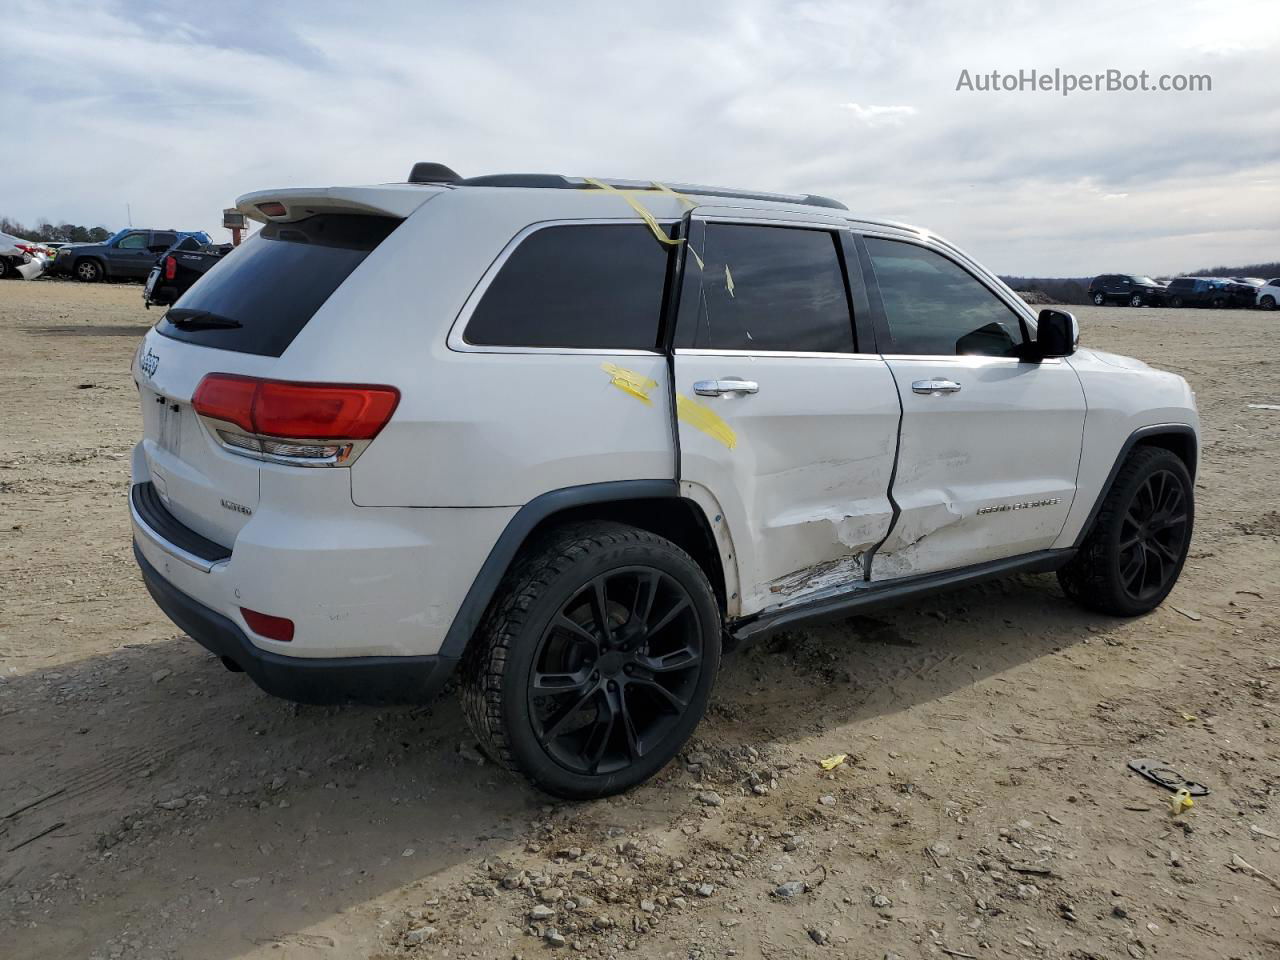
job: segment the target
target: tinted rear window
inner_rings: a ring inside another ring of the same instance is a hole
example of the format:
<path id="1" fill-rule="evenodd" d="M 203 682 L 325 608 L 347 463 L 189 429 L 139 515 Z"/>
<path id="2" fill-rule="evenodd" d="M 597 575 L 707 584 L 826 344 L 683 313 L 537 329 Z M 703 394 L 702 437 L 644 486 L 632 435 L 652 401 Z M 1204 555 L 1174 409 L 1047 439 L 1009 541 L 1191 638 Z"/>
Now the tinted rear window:
<path id="1" fill-rule="evenodd" d="M 465 341 L 475 345 L 554 348 L 623 349 L 656 350 L 668 256 L 667 250 L 643 224 L 574 224 L 545 227 L 528 235 L 508 257 L 481 298 L 465 328 Z"/>
<path id="2" fill-rule="evenodd" d="M 827 230 L 697 221 L 691 225 L 691 251 L 700 252 L 701 267 L 692 255 L 686 259 L 677 330 L 677 346 L 721 350 L 823 352 L 846 353 L 854 352 L 853 325 L 835 234 Z"/>
<path id="3" fill-rule="evenodd" d="M 157 325 L 157 332 L 172 338 L 226 350 L 268 356 L 280 356 L 325 301 L 401 221 L 395 218 L 361 215 L 318 215 L 292 223 L 269 223 L 224 257 L 188 290 Z"/>

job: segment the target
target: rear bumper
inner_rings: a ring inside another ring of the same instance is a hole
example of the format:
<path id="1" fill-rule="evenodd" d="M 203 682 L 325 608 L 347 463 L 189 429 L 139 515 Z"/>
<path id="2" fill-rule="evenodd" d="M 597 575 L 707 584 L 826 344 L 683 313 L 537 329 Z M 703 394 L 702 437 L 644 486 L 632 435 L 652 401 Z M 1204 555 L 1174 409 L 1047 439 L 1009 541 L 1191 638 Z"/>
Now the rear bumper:
<path id="1" fill-rule="evenodd" d="M 231 662 L 250 676 L 267 693 L 297 702 L 320 704 L 344 702 L 422 703 L 435 697 L 452 674 L 458 661 L 440 656 L 388 656 L 327 658 L 283 656 L 255 646 L 236 623 L 175 588 L 147 560 L 134 542 L 134 554 L 149 592 L 160 609 L 179 627 L 210 652 Z"/>

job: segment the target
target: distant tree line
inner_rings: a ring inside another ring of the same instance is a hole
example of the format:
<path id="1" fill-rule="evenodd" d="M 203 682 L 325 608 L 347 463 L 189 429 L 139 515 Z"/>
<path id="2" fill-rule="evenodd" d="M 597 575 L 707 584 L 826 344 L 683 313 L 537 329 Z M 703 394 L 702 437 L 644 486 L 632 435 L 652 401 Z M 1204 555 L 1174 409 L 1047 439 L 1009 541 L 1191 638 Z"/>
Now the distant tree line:
<path id="1" fill-rule="evenodd" d="M 1090 302 L 1087 296 L 1087 289 L 1092 278 L 1031 278 L 1007 276 L 1000 278 L 1013 289 L 1017 291 L 1036 292 L 1044 295 L 1050 302 L 1064 304 L 1084 304 Z"/>
<path id="2" fill-rule="evenodd" d="M 1185 274 L 1184 276 L 1230 277 L 1252 277 L 1269 280 L 1280 276 L 1280 262 L 1269 262 L 1236 267 L 1230 267 L 1220 266 L 1209 269 L 1198 270 Z"/>
<path id="3" fill-rule="evenodd" d="M 63 241 L 68 242 L 102 242 L 112 235 L 112 231 L 102 226 L 89 227 L 67 223 L 55 225 L 43 219 L 32 228 L 6 217 L 0 216 L 0 232 L 35 242 Z"/>
<path id="4" fill-rule="evenodd" d="M 1085 304 L 1090 302 L 1086 294 L 1092 277 L 1072 278 L 1038 278 L 1005 276 L 1000 278 L 1015 290 L 1041 293 L 1053 302 L 1065 304 Z M 1265 279 L 1280 277 L 1280 261 L 1239 266 L 1220 266 L 1155 278 L 1167 281 L 1174 276 L 1233 277 L 1255 277 Z"/>

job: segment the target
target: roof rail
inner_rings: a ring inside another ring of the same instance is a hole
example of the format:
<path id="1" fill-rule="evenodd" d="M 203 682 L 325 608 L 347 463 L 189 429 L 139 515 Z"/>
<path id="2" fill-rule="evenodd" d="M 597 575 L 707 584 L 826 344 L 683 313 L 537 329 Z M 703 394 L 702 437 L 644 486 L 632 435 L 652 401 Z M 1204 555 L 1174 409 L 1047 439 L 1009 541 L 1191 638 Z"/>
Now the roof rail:
<path id="1" fill-rule="evenodd" d="M 595 188 L 583 178 L 551 174 L 494 174 L 460 179 L 453 171 L 441 164 L 418 163 L 409 182 L 416 183 L 441 183 L 456 187 L 504 187 L 583 190 Z M 810 194 L 798 195 L 741 190 L 685 184 L 668 184 L 675 191 L 699 196 L 770 201 L 845 210 L 849 209 L 844 204 L 832 198 Z M 639 181 L 608 179 L 601 181 L 619 189 L 643 191 L 660 191 L 652 181 Z"/>

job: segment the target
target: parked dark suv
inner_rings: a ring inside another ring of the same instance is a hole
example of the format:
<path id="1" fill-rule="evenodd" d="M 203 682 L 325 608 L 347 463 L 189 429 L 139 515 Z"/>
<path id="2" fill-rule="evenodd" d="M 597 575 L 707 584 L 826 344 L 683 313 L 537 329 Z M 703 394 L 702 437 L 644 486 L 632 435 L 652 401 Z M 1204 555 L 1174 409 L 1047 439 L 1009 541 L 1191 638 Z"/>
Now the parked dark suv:
<path id="1" fill-rule="evenodd" d="M 69 244 L 59 250 L 53 267 L 56 272 L 67 273 L 84 282 L 96 282 L 105 278 L 146 278 L 158 257 L 177 241 L 188 236 L 193 236 L 202 244 L 211 242 L 209 236 L 202 231 L 127 229 L 118 232 L 106 241 L 98 244 Z"/>
<path id="2" fill-rule="evenodd" d="M 1099 275 L 1089 284 L 1088 295 L 1094 304 L 1100 306 L 1108 303 L 1129 305 L 1134 307 L 1163 304 L 1165 300 L 1165 287 L 1149 277 L 1137 275 Z"/>
<path id="3" fill-rule="evenodd" d="M 1174 278 L 1165 289 L 1166 300 L 1171 307 L 1196 306 L 1208 306 L 1216 308 L 1224 308 L 1233 304 L 1233 294 L 1229 287 L 1229 282 L 1218 278 L 1192 277 Z"/>

